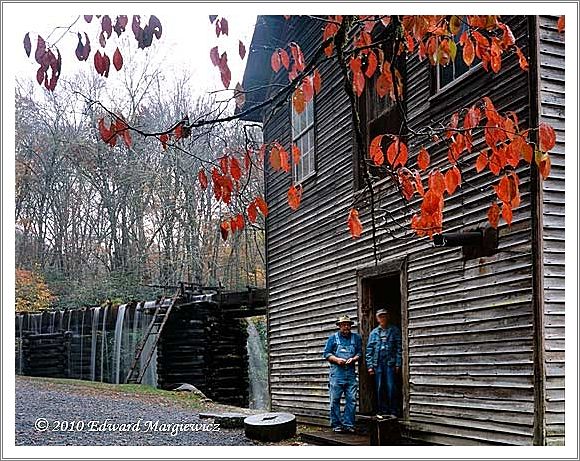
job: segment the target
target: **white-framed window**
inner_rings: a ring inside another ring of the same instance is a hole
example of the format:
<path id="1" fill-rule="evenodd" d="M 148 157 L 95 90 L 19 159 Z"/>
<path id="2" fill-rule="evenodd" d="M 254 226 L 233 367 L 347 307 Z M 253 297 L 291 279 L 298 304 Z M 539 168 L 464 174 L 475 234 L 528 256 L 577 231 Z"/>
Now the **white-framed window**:
<path id="1" fill-rule="evenodd" d="M 300 114 L 296 113 L 292 104 L 291 107 L 292 143 L 296 145 L 300 152 L 300 160 L 296 165 L 292 159 L 294 183 L 298 183 L 315 173 L 316 166 L 315 157 L 315 139 L 314 106 L 314 99 L 307 103 L 304 111 Z"/>

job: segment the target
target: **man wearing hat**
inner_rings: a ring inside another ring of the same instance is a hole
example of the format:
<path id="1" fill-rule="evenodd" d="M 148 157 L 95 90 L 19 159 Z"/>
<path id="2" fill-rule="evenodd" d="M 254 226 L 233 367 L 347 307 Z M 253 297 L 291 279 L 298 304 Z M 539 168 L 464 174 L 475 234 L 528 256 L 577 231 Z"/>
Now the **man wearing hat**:
<path id="1" fill-rule="evenodd" d="M 354 323 L 346 314 L 338 318 L 336 322 L 339 330 L 328 337 L 323 355 L 330 364 L 330 379 L 329 383 L 330 393 L 330 422 L 334 432 L 354 432 L 357 385 L 355 368 L 362 353 L 362 340 L 360 335 L 351 332 L 351 328 Z M 342 417 L 340 410 L 340 401 L 343 394 L 345 395 L 345 407 Z"/>
<path id="2" fill-rule="evenodd" d="M 400 372 L 402 359 L 402 347 L 401 332 L 399 327 L 390 323 L 390 311 L 386 308 L 376 310 L 376 318 L 379 324 L 370 334 L 367 345 L 365 358 L 369 374 L 375 376 L 377 400 L 378 400 L 377 413 L 383 415 L 400 416 L 399 403 L 399 392 L 397 383 Z"/>

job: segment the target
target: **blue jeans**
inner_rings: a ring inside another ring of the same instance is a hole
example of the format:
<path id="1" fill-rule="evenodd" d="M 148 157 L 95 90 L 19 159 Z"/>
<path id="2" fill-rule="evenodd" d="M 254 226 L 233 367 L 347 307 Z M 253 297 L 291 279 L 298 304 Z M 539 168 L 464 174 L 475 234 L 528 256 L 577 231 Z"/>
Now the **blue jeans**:
<path id="1" fill-rule="evenodd" d="M 377 412 L 380 414 L 389 414 L 399 417 L 399 398 L 397 386 L 397 379 L 394 366 L 385 366 L 375 369 L 375 379 L 378 404 Z"/>
<path id="2" fill-rule="evenodd" d="M 332 429 L 341 427 L 350 428 L 354 428 L 355 422 L 356 394 L 357 390 L 357 386 L 356 377 L 343 379 L 331 378 L 330 385 L 330 421 Z M 343 415 L 341 417 L 340 405 L 340 401 L 343 394 L 345 395 L 345 406 Z"/>

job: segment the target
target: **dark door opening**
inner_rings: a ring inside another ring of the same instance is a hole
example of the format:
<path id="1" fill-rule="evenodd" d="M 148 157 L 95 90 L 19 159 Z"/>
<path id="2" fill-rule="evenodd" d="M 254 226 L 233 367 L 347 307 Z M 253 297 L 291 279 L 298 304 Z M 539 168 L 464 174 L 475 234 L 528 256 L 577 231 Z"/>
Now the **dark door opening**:
<path id="1" fill-rule="evenodd" d="M 401 282 L 402 278 L 400 272 L 389 272 L 365 277 L 364 275 L 359 278 L 359 290 L 360 302 L 359 306 L 360 332 L 363 342 L 363 353 L 364 351 L 371 331 L 378 325 L 375 314 L 378 309 L 388 307 L 391 312 L 391 322 L 401 328 Z M 363 354 L 363 360 L 360 368 L 359 387 L 360 413 L 364 415 L 376 415 L 377 407 L 374 377 L 368 374 L 366 361 Z M 402 379 L 404 366 L 398 376 L 398 389 L 402 394 Z M 402 406 L 403 399 L 401 394 L 398 399 Z"/>

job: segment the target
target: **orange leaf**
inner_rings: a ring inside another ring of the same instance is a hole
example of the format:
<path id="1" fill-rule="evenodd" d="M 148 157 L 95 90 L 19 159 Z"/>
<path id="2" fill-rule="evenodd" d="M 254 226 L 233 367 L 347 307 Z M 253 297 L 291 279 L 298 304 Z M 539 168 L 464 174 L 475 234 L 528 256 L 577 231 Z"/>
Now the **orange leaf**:
<path id="1" fill-rule="evenodd" d="M 243 229 L 245 226 L 245 221 L 242 214 L 238 214 L 236 217 L 236 226 L 239 231 L 243 230 Z"/>
<path id="2" fill-rule="evenodd" d="M 563 33 L 565 29 L 565 16 L 561 15 L 563 16 L 560 16 L 557 22 L 557 26 L 558 32 Z"/>
<path id="3" fill-rule="evenodd" d="M 281 169 L 281 163 L 280 150 L 277 144 L 275 144 L 272 148 L 270 154 L 270 164 L 272 168 L 276 171 L 280 171 Z"/>
<path id="4" fill-rule="evenodd" d="M 391 165 L 395 168 L 399 164 L 404 167 L 408 159 L 408 152 L 406 144 L 400 140 L 399 136 L 394 136 L 394 140 L 391 144 L 387 150 L 387 159 Z"/>
<path id="5" fill-rule="evenodd" d="M 303 90 L 299 88 L 297 88 L 294 92 L 292 98 L 293 105 L 294 109 L 297 114 L 301 114 L 305 109 L 306 105 L 305 96 Z"/>
<path id="6" fill-rule="evenodd" d="M 271 57 L 271 66 L 274 72 L 278 72 L 280 70 L 281 66 L 281 59 L 277 48 L 273 53 Z"/>
<path id="7" fill-rule="evenodd" d="M 287 71 L 289 68 L 289 56 L 286 50 L 282 49 L 278 49 L 278 52 L 280 56 L 280 60 L 282 65 Z"/>
<path id="8" fill-rule="evenodd" d="M 482 171 L 486 167 L 488 163 L 488 159 L 487 155 L 483 150 L 479 155 L 476 161 L 476 170 L 478 173 Z"/>
<path id="9" fill-rule="evenodd" d="M 431 171 L 428 182 L 430 191 L 433 191 L 434 194 L 441 197 L 446 188 L 445 180 L 443 174 L 437 169 Z"/>
<path id="10" fill-rule="evenodd" d="M 384 156 L 383 152 L 381 148 L 382 138 L 383 140 L 384 135 L 379 135 L 372 139 L 369 149 L 369 156 L 378 167 L 384 163 Z"/>
<path id="11" fill-rule="evenodd" d="M 369 78 L 371 78 L 374 74 L 377 67 L 377 59 L 375 54 L 373 51 L 369 51 L 368 55 L 367 56 L 367 68 L 365 72 L 365 75 Z"/>
<path id="12" fill-rule="evenodd" d="M 230 171 L 232 176 L 234 180 L 239 181 L 242 175 L 241 167 L 238 161 L 235 157 L 231 157 L 230 160 Z"/>
<path id="13" fill-rule="evenodd" d="M 540 123 L 539 128 L 539 142 L 540 148 L 543 152 L 547 152 L 551 150 L 555 145 L 556 139 L 556 135 L 554 130 L 549 124 L 545 123 Z"/>
<path id="14" fill-rule="evenodd" d="M 415 188 L 419 195 L 423 197 L 425 195 L 425 191 L 422 182 L 422 180 L 418 171 L 415 171 Z"/>
<path id="15" fill-rule="evenodd" d="M 522 52 L 519 47 L 516 47 L 516 52 L 519 58 L 519 63 L 520 67 L 523 71 L 527 71 L 529 68 L 529 66 L 526 58 Z"/>
<path id="16" fill-rule="evenodd" d="M 499 222 L 500 209 L 496 202 L 494 202 L 491 206 L 488 212 L 488 220 L 490 224 L 492 227 L 497 229 Z"/>
<path id="17" fill-rule="evenodd" d="M 454 165 L 452 168 L 447 171 L 445 175 L 445 179 L 446 189 L 449 195 L 452 195 L 461 183 L 461 174 L 458 168 Z"/>
<path id="18" fill-rule="evenodd" d="M 298 209 L 300 204 L 302 192 L 302 188 L 299 186 L 291 185 L 288 191 L 288 203 L 290 207 L 294 210 Z"/>
<path id="19" fill-rule="evenodd" d="M 502 216 L 506 222 L 507 224 L 511 226 L 512 220 L 513 218 L 512 209 L 510 205 L 506 203 L 505 202 L 502 206 L 501 212 Z"/>
<path id="20" fill-rule="evenodd" d="M 495 176 L 499 175 L 499 173 L 502 167 L 500 158 L 496 151 L 495 150 L 492 154 L 488 164 L 490 170 Z"/>
<path id="21" fill-rule="evenodd" d="M 280 156 L 281 168 L 284 171 L 288 173 L 291 169 L 288 152 L 281 146 L 280 145 L 279 156 Z"/>
<path id="22" fill-rule="evenodd" d="M 255 200 L 257 206 L 260 211 L 263 215 L 265 218 L 268 214 L 268 207 L 266 201 L 260 196 L 258 196 Z"/>
<path id="23" fill-rule="evenodd" d="M 306 76 L 303 80 L 302 83 L 301 88 L 304 94 L 304 96 L 305 102 L 308 102 L 312 100 L 314 96 L 314 90 L 311 77 Z"/>
<path id="24" fill-rule="evenodd" d="M 361 223 L 359 219 L 358 212 L 356 209 L 352 208 L 349 213 L 348 219 L 347 221 L 347 225 L 351 234 L 352 238 L 355 239 L 360 237 L 363 229 Z"/>
<path id="25" fill-rule="evenodd" d="M 418 161 L 417 159 L 418 166 L 421 171 L 425 171 L 428 167 L 430 163 L 430 157 L 428 151 L 423 147 L 422 147 L 418 155 Z"/>
<path id="26" fill-rule="evenodd" d="M 200 185 L 203 190 L 206 190 L 208 185 L 208 180 L 205 172 L 203 169 L 200 169 L 199 173 L 198 171 L 198 178 Z"/>
<path id="27" fill-rule="evenodd" d="M 301 155 L 301 154 L 300 150 L 296 144 L 293 144 L 292 147 L 292 152 L 293 162 L 295 165 L 299 163 Z"/>
<path id="28" fill-rule="evenodd" d="M 364 89 L 365 83 L 365 78 L 363 73 L 359 71 L 358 71 L 353 74 L 353 88 L 358 97 L 360 97 L 361 96 Z"/>
<path id="29" fill-rule="evenodd" d="M 406 200 L 410 200 L 414 194 L 415 190 L 407 172 L 407 171 L 403 172 L 403 169 L 398 169 L 399 182 L 401 187 L 401 191 Z"/>
<path id="30" fill-rule="evenodd" d="M 547 154 L 543 154 L 540 161 L 539 166 L 539 171 L 543 179 L 545 179 L 549 176 L 551 169 L 551 163 L 550 156 Z"/>
<path id="31" fill-rule="evenodd" d="M 314 72 L 313 79 L 313 84 L 315 93 L 317 94 L 320 92 L 321 86 L 321 77 L 319 72 L 317 68 Z"/>
<path id="32" fill-rule="evenodd" d="M 391 95 L 392 99 L 394 99 L 394 88 L 392 78 L 390 72 L 383 72 L 378 78 L 376 83 L 376 87 L 377 93 L 381 98 L 387 95 L 387 94 Z"/>
<path id="33" fill-rule="evenodd" d="M 465 44 L 463 48 L 463 59 L 465 63 L 468 67 L 472 64 L 475 58 L 475 51 L 473 43 L 471 39 L 467 39 Z"/>
<path id="34" fill-rule="evenodd" d="M 253 200 L 249 205 L 247 209 L 248 218 L 251 223 L 255 223 L 257 219 L 257 209 L 256 204 Z"/>

